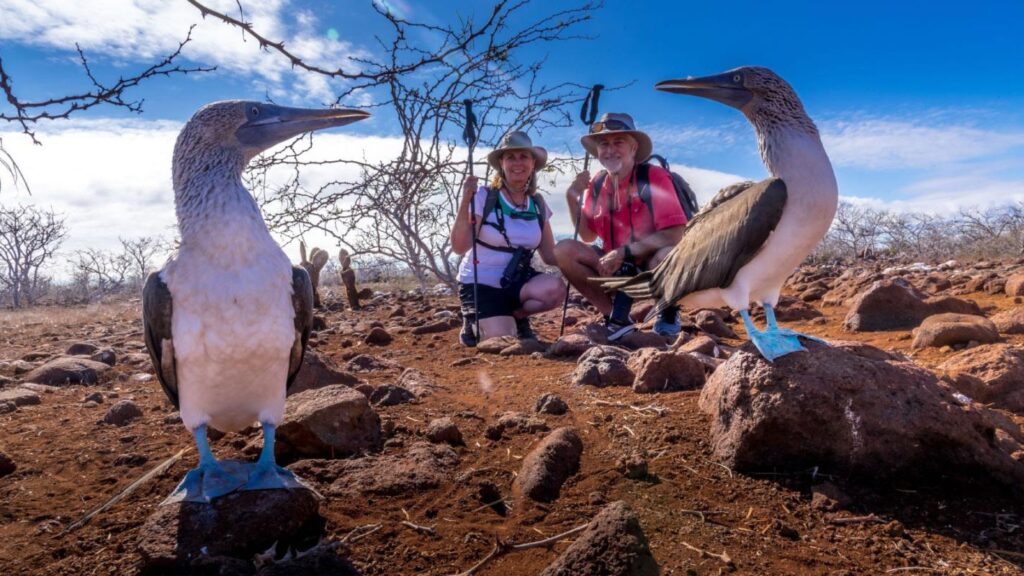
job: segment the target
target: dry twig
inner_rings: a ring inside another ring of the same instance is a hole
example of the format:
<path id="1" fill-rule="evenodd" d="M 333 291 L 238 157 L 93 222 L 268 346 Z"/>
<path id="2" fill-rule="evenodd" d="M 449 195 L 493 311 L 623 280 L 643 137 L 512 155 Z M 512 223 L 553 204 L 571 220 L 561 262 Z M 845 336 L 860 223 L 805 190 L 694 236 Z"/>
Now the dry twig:
<path id="1" fill-rule="evenodd" d="M 142 485 L 151 479 L 161 474 L 184 456 L 192 447 L 186 447 L 157 466 L 129 485 L 120 492 L 104 503 L 86 514 L 83 518 L 69 526 L 57 536 L 59 537 L 85 525 L 94 517 L 98 514 L 104 511 L 129 495 Z"/>
<path id="2" fill-rule="evenodd" d="M 509 542 L 497 541 L 494 548 L 491 553 L 475 565 L 467 570 L 452 576 L 472 576 L 485 565 L 494 559 L 508 553 L 539 547 L 550 547 L 559 541 L 574 535 L 584 530 L 589 526 L 589 521 L 588 523 L 542 540 L 521 544 L 513 544 Z"/>
<path id="3" fill-rule="evenodd" d="M 705 557 L 717 559 L 729 566 L 734 565 L 733 561 L 724 549 L 720 555 L 691 545 L 684 541 L 680 541 L 685 547 L 698 553 L 701 558 L 705 558 Z"/>

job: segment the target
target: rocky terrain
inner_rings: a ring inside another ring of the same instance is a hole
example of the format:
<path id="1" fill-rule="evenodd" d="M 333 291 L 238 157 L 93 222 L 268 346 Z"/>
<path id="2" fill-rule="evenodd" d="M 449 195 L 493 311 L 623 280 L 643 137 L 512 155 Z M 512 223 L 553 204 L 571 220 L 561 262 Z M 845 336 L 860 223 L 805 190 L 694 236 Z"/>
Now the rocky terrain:
<path id="1" fill-rule="evenodd" d="M 769 364 L 749 349 L 741 324 L 727 310 L 692 311 L 675 343 L 644 333 L 617 347 L 589 340 L 597 313 L 573 305 L 566 337 L 558 338 L 559 309 L 533 321 L 541 341 L 487 341 L 476 351 L 457 345 L 458 301 L 442 292 L 377 292 L 354 312 L 340 293 L 325 291 L 310 354 L 288 400 L 286 419 L 279 430 L 280 457 L 312 490 L 231 494 L 208 505 L 158 505 L 196 460 L 192 440 L 159 387 L 143 345 L 138 301 L 83 308 L 0 313 L 0 562 L 5 574 L 432 574 L 530 575 L 767 574 L 1022 574 L 1024 568 L 1024 262 L 947 263 L 940 266 L 802 268 L 789 281 L 777 316 L 784 325 L 828 341 Z M 253 461 L 262 443 L 259 429 L 213 437 L 217 457 Z M 153 477 L 82 524 L 81 518 L 166 461 Z"/>

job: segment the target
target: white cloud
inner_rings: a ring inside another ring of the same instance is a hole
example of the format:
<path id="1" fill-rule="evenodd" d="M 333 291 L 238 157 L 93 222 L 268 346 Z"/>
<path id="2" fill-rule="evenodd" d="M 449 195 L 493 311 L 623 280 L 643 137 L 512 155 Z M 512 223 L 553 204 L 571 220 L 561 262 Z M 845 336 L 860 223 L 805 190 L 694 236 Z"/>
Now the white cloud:
<path id="1" fill-rule="evenodd" d="M 876 170 L 920 169 L 946 166 L 950 164 L 991 157 L 1006 153 L 1024 145 L 1024 132 L 984 129 L 962 124 L 933 125 L 931 120 L 871 119 L 845 121 L 829 121 L 821 124 L 823 142 L 835 165 Z"/>
<path id="2" fill-rule="evenodd" d="M 241 30 L 210 17 L 203 19 L 196 8 L 184 1 L 152 0 L 91 0 L 87 2 L 69 2 L 62 0 L 4 0 L 3 16 L 0 20 L 0 39 L 70 51 L 77 42 L 89 57 L 106 56 L 123 63 L 151 62 L 172 52 L 184 37 L 190 25 L 198 24 L 182 55 L 196 62 L 218 65 L 219 69 L 245 77 L 254 76 L 258 89 L 266 89 L 273 97 L 286 101 L 308 100 L 325 102 L 333 100 L 332 80 L 320 75 L 293 70 L 288 60 L 274 52 L 262 51 L 254 38 L 243 39 Z M 265 0 L 245 3 L 245 20 L 253 23 L 255 29 L 270 39 L 284 41 L 287 48 L 310 63 L 331 69 L 341 66 L 353 71 L 358 70 L 349 57 L 367 57 L 368 53 L 344 41 L 329 39 L 313 14 L 305 10 L 289 15 L 290 0 Z M 210 0 L 207 4 L 213 9 L 238 18 L 238 4 L 233 0 Z"/>

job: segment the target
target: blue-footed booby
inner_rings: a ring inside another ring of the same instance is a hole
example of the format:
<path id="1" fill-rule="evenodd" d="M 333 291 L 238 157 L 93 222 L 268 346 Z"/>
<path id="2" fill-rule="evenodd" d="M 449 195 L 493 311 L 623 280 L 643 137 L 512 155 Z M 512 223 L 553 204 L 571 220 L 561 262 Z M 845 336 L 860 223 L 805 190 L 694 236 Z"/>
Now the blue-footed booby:
<path id="1" fill-rule="evenodd" d="M 783 282 L 825 236 L 837 208 L 838 190 L 833 170 L 816 128 L 790 84 L 770 70 L 762 67 L 742 67 L 717 75 L 659 82 L 655 89 L 707 98 L 739 109 L 754 127 L 761 157 L 771 177 L 758 183 L 746 182 L 724 188 L 687 226 L 683 238 L 657 268 L 629 279 L 604 279 L 602 285 L 638 298 L 651 297 L 657 299 L 648 320 L 676 302 L 691 309 L 727 306 L 740 312 L 749 336 L 763 356 L 769 360 L 804 348 L 797 339 L 798 333 L 778 327 L 773 308 L 777 304 Z M 752 301 L 763 304 L 768 328 L 762 332 L 753 325 L 748 310 Z"/>
<path id="2" fill-rule="evenodd" d="M 365 111 L 345 109 L 309 110 L 248 101 L 222 101 L 200 108 L 180 132 L 173 153 L 173 184 L 181 245 L 162 270 L 149 275 L 142 295 L 145 340 L 160 383 L 174 405 L 179 408 L 183 424 L 193 433 L 199 454 L 199 466 L 188 473 L 165 503 L 180 501 L 205 502 L 238 489 L 254 490 L 301 486 L 291 472 L 276 465 L 274 454 L 274 433 L 283 416 L 286 390 L 299 370 L 312 325 L 312 285 L 305 269 L 294 267 L 270 234 L 254 199 L 242 184 L 241 173 L 250 160 L 264 149 L 306 132 L 345 125 L 370 116 Z M 258 421 L 262 425 L 264 446 L 255 466 L 216 461 L 207 440 L 207 426 L 223 431 L 237 431 Z"/>

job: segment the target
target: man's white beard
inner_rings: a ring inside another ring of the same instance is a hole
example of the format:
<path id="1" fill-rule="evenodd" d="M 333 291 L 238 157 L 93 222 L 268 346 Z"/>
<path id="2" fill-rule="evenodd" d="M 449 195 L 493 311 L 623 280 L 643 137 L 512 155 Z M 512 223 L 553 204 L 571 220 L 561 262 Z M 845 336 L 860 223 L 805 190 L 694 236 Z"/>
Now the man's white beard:
<path id="1" fill-rule="evenodd" d="M 608 172 L 613 174 L 617 173 L 621 170 L 624 165 L 625 161 L 621 157 L 605 160 L 598 159 L 602 165 Z"/>

